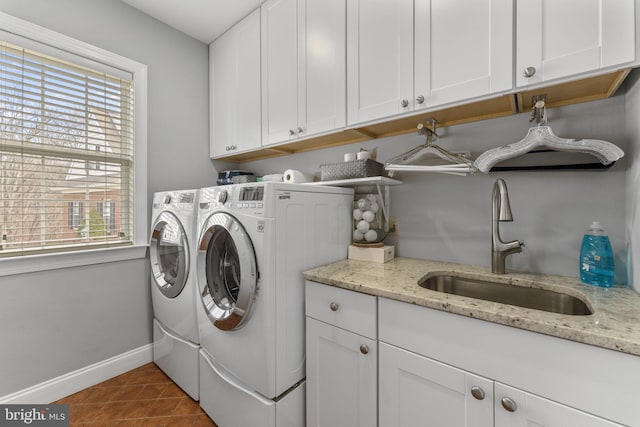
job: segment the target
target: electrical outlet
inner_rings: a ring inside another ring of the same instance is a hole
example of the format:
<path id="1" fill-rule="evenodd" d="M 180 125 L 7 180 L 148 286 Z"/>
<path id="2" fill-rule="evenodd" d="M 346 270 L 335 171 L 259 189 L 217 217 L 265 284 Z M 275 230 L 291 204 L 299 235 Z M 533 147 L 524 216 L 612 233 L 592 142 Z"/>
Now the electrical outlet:
<path id="1" fill-rule="evenodd" d="M 399 231 L 398 224 L 398 219 L 395 217 L 391 216 L 389 219 L 389 234 L 393 235 L 397 235 Z"/>

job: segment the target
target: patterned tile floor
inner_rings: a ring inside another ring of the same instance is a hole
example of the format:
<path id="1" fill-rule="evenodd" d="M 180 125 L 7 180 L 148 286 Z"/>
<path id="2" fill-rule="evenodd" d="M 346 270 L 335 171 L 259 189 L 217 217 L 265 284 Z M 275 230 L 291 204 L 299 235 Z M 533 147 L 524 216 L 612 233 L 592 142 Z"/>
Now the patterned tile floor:
<path id="1" fill-rule="evenodd" d="M 118 376 L 55 402 L 69 404 L 70 426 L 103 427 L 137 427 L 141 426 L 150 427 L 216 427 L 216 425 L 201 409 L 198 402 L 194 401 L 176 385 L 152 362 L 141 367 Z"/>

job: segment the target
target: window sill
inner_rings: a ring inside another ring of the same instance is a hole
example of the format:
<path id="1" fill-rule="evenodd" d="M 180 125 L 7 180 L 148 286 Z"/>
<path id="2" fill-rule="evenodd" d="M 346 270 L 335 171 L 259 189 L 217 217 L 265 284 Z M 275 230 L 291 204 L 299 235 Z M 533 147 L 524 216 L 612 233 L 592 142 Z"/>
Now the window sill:
<path id="1" fill-rule="evenodd" d="M 100 249 L 72 252 L 25 256 L 21 256 L 13 258 L 0 259 L 0 277 L 35 272 L 69 268 L 122 261 L 145 258 L 148 245 L 137 245 L 117 248 Z"/>

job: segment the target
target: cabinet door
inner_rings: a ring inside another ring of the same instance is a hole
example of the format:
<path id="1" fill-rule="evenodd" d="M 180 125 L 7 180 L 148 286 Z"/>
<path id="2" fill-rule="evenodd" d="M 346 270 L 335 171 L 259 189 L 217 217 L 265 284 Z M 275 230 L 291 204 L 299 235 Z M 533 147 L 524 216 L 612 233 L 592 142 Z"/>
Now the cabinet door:
<path id="1" fill-rule="evenodd" d="M 211 121 L 210 152 L 213 158 L 261 147 L 260 62 L 260 11 L 256 10 L 251 14 L 212 43 L 209 48 L 210 52 Z"/>
<path id="2" fill-rule="evenodd" d="M 305 49 L 306 89 L 306 117 L 303 123 L 298 124 L 302 130 L 301 136 L 319 133 L 344 127 L 346 123 L 346 0 L 305 0 L 305 36 L 304 45 Z"/>
<path id="3" fill-rule="evenodd" d="M 517 0 L 517 56 L 516 67 L 517 85 L 522 86 L 605 68 L 632 61 L 635 57 L 635 17 L 634 0 Z M 530 77 L 524 77 L 524 69 L 529 69 Z"/>
<path id="4" fill-rule="evenodd" d="M 307 317 L 306 321 L 307 377 L 307 427 L 375 427 L 377 423 L 377 385 L 376 376 L 377 360 L 376 341 Z"/>
<path id="5" fill-rule="evenodd" d="M 495 383 L 495 427 L 527 427 L 531 426 L 544 427 L 565 427 L 569 426 L 592 427 L 623 427 L 619 424 L 614 423 L 557 403 L 499 383 Z"/>
<path id="6" fill-rule="evenodd" d="M 513 4 L 512 0 L 415 0 L 415 95 L 411 102 L 415 104 L 415 109 L 419 109 L 512 89 Z"/>
<path id="7" fill-rule="evenodd" d="M 354 124 L 393 115 L 411 110 L 411 102 L 413 95 L 413 0 L 348 0 L 347 19 L 347 49 L 349 53 L 347 61 L 348 123 Z"/>
<path id="8" fill-rule="evenodd" d="M 268 0 L 261 7 L 262 27 L 262 140 L 264 145 L 285 141 L 296 135 L 298 124 L 298 113 L 304 116 L 304 104 L 299 98 L 299 88 L 303 86 L 304 70 L 298 67 L 303 67 L 304 62 L 298 60 L 299 16 L 300 11 L 297 0 Z"/>
<path id="9" fill-rule="evenodd" d="M 379 347 L 379 413 L 380 427 L 410 427 L 419 425 L 457 427 L 493 427 L 493 382 L 489 380 L 396 347 L 380 342 Z"/>

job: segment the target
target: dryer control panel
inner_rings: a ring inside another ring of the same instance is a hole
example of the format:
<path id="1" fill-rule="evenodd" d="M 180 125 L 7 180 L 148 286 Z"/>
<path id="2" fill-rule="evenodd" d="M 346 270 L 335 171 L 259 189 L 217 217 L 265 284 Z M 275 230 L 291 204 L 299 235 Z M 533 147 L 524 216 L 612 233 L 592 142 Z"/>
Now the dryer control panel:
<path id="1" fill-rule="evenodd" d="M 238 201 L 263 201 L 264 197 L 264 186 L 257 186 L 255 187 L 246 187 L 240 188 L 239 196 Z"/>
<path id="2" fill-rule="evenodd" d="M 239 188 L 239 191 L 237 199 L 236 207 L 240 209 L 262 209 L 264 205 L 263 203 L 264 197 L 264 186 L 249 186 Z"/>
<path id="3" fill-rule="evenodd" d="M 202 190 L 200 197 L 199 205 L 201 210 L 209 210 L 215 208 L 226 208 L 232 210 L 241 211 L 256 215 L 263 215 L 264 205 L 264 186 L 229 185 L 227 186 L 213 187 Z"/>

